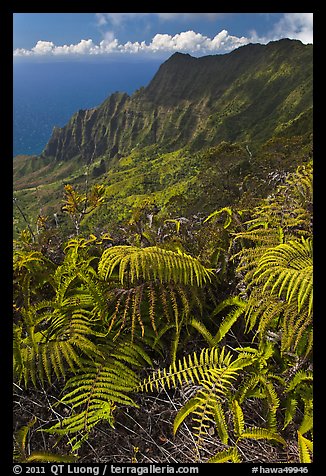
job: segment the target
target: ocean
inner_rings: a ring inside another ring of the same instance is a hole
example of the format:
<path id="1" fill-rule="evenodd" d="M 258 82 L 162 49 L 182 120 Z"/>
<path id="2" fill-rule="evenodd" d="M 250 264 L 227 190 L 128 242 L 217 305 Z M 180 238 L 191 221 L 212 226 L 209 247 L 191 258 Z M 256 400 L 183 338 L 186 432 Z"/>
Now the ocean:
<path id="1" fill-rule="evenodd" d="M 48 63 L 14 62 L 13 107 L 13 155 L 25 154 L 32 155 L 41 153 L 50 137 L 54 126 L 62 127 L 67 123 L 72 114 L 81 109 L 96 107 L 114 92 L 119 91 L 131 94 L 141 86 L 146 86 L 153 77 L 162 61 L 154 60 L 138 62 L 109 62 L 105 63 L 85 62 L 58 62 Z"/>

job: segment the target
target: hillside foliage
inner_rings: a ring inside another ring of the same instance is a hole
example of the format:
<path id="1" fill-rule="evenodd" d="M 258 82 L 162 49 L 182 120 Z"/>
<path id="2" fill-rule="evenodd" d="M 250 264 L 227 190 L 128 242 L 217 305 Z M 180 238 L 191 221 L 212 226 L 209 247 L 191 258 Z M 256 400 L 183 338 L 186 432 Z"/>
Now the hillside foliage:
<path id="1" fill-rule="evenodd" d="M 196 462 L 245 462 L 243 449 L 249 440 L 257 452 L 262 441 L 276 451 L 274 462 L 312 462 L 313 434 L 312 352 L 313 348 L 312 215 L 312 164 L 308 161 L 290 173 L 282 173 L 268 196 L 243 199 L 230 206 L 225 204 L 201 217 L 184 219 L 179 214 L 164 216 L 153 213 L 155 203 L 148 199 L 134 207 L 130 218 L 118 232 L 114 229 L 90 232 L 85 216 L 99 213 L 108 193 L 104 186 L 87 184 L 83 193 L 66 184 L 62 210 L 71 221 L 73 233 L 66 237 L 55 224 L 50 225 L 45 214 L 40 214 L 36 226 L 23 229 L 14 243 L 14 377 L 15 397 L 18 407 L 34 392 L 44 397 L 45 407 L 30 404 L 29 410 L 16 425 L 14 457 L 16 461 L 59 461 L 83 460 L 87 446 L 91 446 L 92 436 L 105 430 L 112 438 L 121 431 L 125 417 L 141 413 L 146 397 L 157 403 L 162 392 L 170 397 L 172 417 L 170 424 L 171 442 L 185 427 L 191 434 L 192 456 Z M 148 462 L 145 442 L 125 456 L 125 462 Z M 45 447 L 33 449 L 33 440 L 39 439 Z M 173 400 L 177 392 L 183 397 L 178 402 Z M 164 446 L 162 439 L 156 443 L 157 449 Z M 206 160 L 215 160 L 213 152 Z M 109 453 L 108 462 L 115 458 Z"/>

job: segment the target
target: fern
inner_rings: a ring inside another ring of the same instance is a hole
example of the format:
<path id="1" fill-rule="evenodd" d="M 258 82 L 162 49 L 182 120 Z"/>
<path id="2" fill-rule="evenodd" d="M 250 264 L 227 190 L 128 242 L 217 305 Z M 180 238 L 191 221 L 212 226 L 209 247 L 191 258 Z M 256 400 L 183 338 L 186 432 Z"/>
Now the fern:
<path id="1" fill-rule="evenodd" d="M 312 372 L 304 370 L 298 370 L 287 384 L 284 389 L 287 394 L 286 403 L 286 410 L 284 420 L 284 429 L 292 422 L 298 411 L 299 403 L 301 407 L 303 402 L 303 418 L 299 427 L 299 432 L 303 435 L 312 430 L 313 426 L 313 398 L 312 385 L 313 379 Z"/>
<path id="2" fill-rule="evenodd" d="M 173 431 L 174 435 L 175 435 L 180 425 L 185 419 L 185 418 L 196 410 L 201 404 L 201 399 L 197 397 L 194 397 L 189 400 L 179 411 L 176 416 L 174 420 L 173 427 Z"/>
<path id="3" fill-rule="evenodd" d="M 284 446 L 286 446 L 286 442 L 282 436 L 281 436 L 277 433 L 271 430 L 270 429 L 253 427 L 253 428 L 248 429 L 241 434 L 239 438 L 242 439 L 247 439 L 247 438 L 256 440 L 265 439 L 275 441 L 282 444 Z"/>
<path id="4" fill-rule="evenodd" d="M 54 462 L 59 463 L 72 463 L 77 461 L 77 457 L 70 455 L 61 455 L 49 452 L 38 452 L 34 451 L 34 452 L 24 460 L 24 463 L 36 463 L 34 462 L 41 463 L 39 462 L 46 463 Z"/>
<path id="5" fill-rule="evenodd" d="M 217 453 L 206 462 L 209 463 L 224 463 L 230 461 L 234 463 L 240 463 L 241 461 L 240 456 L 237 449 L 233 447 L 223 451 Z"/>
<path id="6" fill-rule="evenodd" d="M 226 229 L 229 227 L 232 222 L 233 212 L 229 207 L 225 207 L 221 209 L 216 211 L 215 211 L 208 216 L 204 221 L 204 223 L 209 220 L 210 220 L 214 217 L 216 218 L 220 216 L 224 213 L 226 213 L 226 217 L 225 221 L 223 225 L 223 228 Z"/>
<path id="7" fill-rule="evenodd" d="M 14 335 L 14 370 L 19 382 L 24 378 L 26 387 L 31 379 L 35 387 L 37 375 L 43 384 L 45 378 L 51 383 L 53 372 L 57 378 L 66 377 L 66 368 L 73 372 L 82 366 L 81 359 L 81 355 L 87 356 L 90 359 L 102 355 L 95 343 L 89 339 L 94 333 L 90 327 L 88 317 L 82 314 L 74 314 L 68 317 L 64 314 L 55 311 L 51 314 L 46 312 L 36 319 L 35 315 L 38 305 L 28 311 L 34 316 L 34 330 L 30 330 L 30 335 L 22 339 L 23 326 L 17 326 Z M 52 321 L 45 333 L 40 327 L 47 322 L 49 317 Z"/>
<path id="8" fill-rule="evenodd" d="M 144 381 L 140 387 L 140 390 L 149 391 L 157 390 L 161 387 L 168 387 L 180 385 L 184 383 L 197 383 L 200 387 L 195 396 L 182 407 L 176 416 L 174 422 L 174 434 L 188 415 L 192 414 L 193 428 L 193 432 L 197 440 L 199 445 L 201 441 L 212 421 L 216 423 L 217 429 L 222 442 L 226 443 L 228 440 L 228 433 L 225 414 L 222 406 L 223 402 L 227 399 L 231 388 L 238 375 L 239 371 L 252 363 L 251 357 L 243 357 L 233 360 L 230 352 L 226 353 L 223 347 L 219 353 L 217 347 L 210 349 L 203 349 L 198 357 L 196 353 L 185 357 L 179 361 L 170 365 L 168 369 L 160 370 L 155 374 Z"/>
<path id="9" fill-rule="evenodd" d="M 59 434 L 83 432 L 87 433 L 102 420 L 107 421 L 114 428 L 114 419 L 113 412 L 117 405 L 137 406 L 129 395 L 133 391 L 139 386 L 140 382 L 138 376 L 130 366 L 142 366 L 144 362 L 152 363 L 148 356 L 140 346 L 131 343 L 122 338 L 116 345 L 111 344 L 107 349 L 103 348 L 102 353 L 106 351 L 108 356 L 104 360 L 96 362 L 85 361 L 82 369 L 67 381 L 64 389 L 65 393 L 60 403 L 67 405 L 72 409 L 72 415 L 45 431 Z"/>
<path id="10" fill-rule="evenodd" d="M 234 432 L 239 438 L 241 435 L 244 431 L 244 417 L 242 409 L 237 400 L 233 400 L 232 403 L 233 418 L 234 424 Z"/>
<path id="11" fill-rule="evenodd" d="M 19 430 L 15 432 L 14 437 L 15 442 L 14 447 L 13 460 L 17 462 L 25 463 L 38 462 L 61 462 L 65 463 L 74 462 L 78 459 L 74 456 L 70 455 L 62 455 L 46 452 L 34 451 L 29 454 L 28 455 L 26 445 L 28 436 L 30 431 L 36 423 L 37 421 L 36 417 L 33 417 L 26 425 L 22 426 Z"/>
<path id="12" fill-rule="evenodd" d="M 300 431 L 297 432 L 298 436 L 298 445 L 299 453 L 300 463 L 311 463 L 311 454 L 313 450 L 313 445 L 311 441 L 303 436 L 300 432 Z"/>
<path id="13" fill-rule="evenodd" d="M 227 299 L 220 304 L 213 312 L 211 316 L 212 317 L 219 313 L 227 307 L 231 307 L 231 312 L 230 310 L 228 314 L 223 320 L 219 327 L 214 339 L 216 345 L 224 338 L 234 324 L 239 318 L 243 314 L 246 307 L 246 303 L 237 297 Z"/>
<path id="14" fill-rule="evenodd" d="M 231 356 L 230 352 L 225 355 L 225 348 L 222 348 L 221 352 L 215 347 L 210 349 L 206 348 L 202 349 L 199 355 L 195 352 L 184 357 L 176 362 L 172 363 L 168 368 L 163 370 L 159 369 L 154 375 L 149 377 L 143 381 L 138 390 L 147 392 L 156 389 L 168 387 L 169 388 L 186 383 L 197 383 L 202 381 L 207 375 L 207 371 L 215 368 L 215 366 L 229 365 L 236 370 L 252 363 L 252 358 L 244 359 L 240 358 L 231 363 Z"/>
<path id="15" fill-rule="evenodd" d="M 172 282 L 176 284 L 193 285 L 201 286 L 210 280 L 212 276 L 212 271 L 206 268 L 196 259 L 182 252 L 177 253 L 157 247 L 139 248 L 131 246 L 115 246 L 104 251 L 99 263 L 98 268 L 99 276 L 104 279 L 109 279 L 118 265 L 118 278 L 121 284 L 129 283 L 133 284 L 141 278 L 146 281 L 157 280 L 162 283 L 168 282 Z"/>
<path id="16" fill-rule="evenodd" d="M 269 288 L 271 294 L 278 292 L 279 297 L 283 295 L 289 304 L 294 296 L 297 300 L 298 312 L 300 312 L 305 304 L 308 308 L 308 318 L 311 314 L 312 310 L 312 244 L 311 240 L 302 238 L 300 242 L 292 241 L 280 245 L 265 253 L 259 262 L 257 270 L 254 274 L 254 278 L 257 277 L 258 282 L 264 281 L 263 292 Z"/>
<path id="17" fill-rule="evenodd" d="M 213 413 L 214 419 L 216 426 L 217 431 L 220 439 L 223 444 L 227 445 L 228 443 L 229 438 L 227 422 L 225 413 L 221 404 L 217 399 L 213 404 Z"/>

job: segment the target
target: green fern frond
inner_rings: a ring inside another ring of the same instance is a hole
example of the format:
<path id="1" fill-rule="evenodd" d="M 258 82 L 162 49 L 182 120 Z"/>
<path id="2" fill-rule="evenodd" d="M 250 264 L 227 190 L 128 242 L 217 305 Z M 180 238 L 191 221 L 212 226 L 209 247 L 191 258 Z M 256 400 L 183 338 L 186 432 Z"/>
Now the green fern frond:
<path id="1" fill-rule="evenodd" d="M 185 419 L 188 415 L 194 412 L 199 405 L 200 407 L 201 401 L 199 398 L 195 397 L 189 400 L 179 411 L 176 416 L 174 420 L 173 427 L 173 431 L 174 435 L 175 435 L 180 425 Z"/>
<path id="2" fill-rule="evenodd" d="M 285 409 L 284 422 L 283 430 L 292 422 L 297 410 L 298 402 L 297 398 L 292 397 L 288 397 L 286 400 L 286 405 Z"/>
<path id="3" fill-rule="evenodd" d="M 236 397 L 239 403 L 242 404 L 245 399 L 246 398 L 251 395 L 251 391 L 256 388 L 259 383 L 259 375 L 255 374 L 253 375 L 249 375 L 249 377 L 243 381 L 243 382 L 240 387 L 239 385 L 237 392 L 236 393 Z"/>
<path id="4" fill-rule="evenodd" d="M 26 449 L 27 437 L 30 430 L 35 424 L 37 420 L 34 416 L 27 424 L 22 426 L 19 430 L 16 431 L 14 435 L 15 439 L 15 448 L 14 448 L 17 454 L 17 460 L 23 461 L 27 457 L 26 453 Z"/>
<path id="5" fill-rule="evenodd" d="M 197 392 L 196 396 L 199 400 L 199 404 L 194 408 L 192 417 L 193 423 L 193 432 L 197 439 L 199 445 L 207 430 L 211 425 L 211 420 L 219 416 L 216 405 L 216 401 L 225 399 L 231 386 L 237 375 L 237 371 L 228 367 L 223 368 L 212 368 L 207 371 L 205 378 L 200 381 L 202 388 Z"/>
<path id="6" fill-rule="evenodd" d="M 231 352 L 226 352 L 224 346 L 219 353 L 217 348 L 207 349 L 203 349 L 198 357 L 196 353 L 191 355 L 171 364 L 168 369 L 160 370 L 151 377 L 145 380 L 140 387 L 140 390 L 149 391 L 157 390 L 161 387 L 167 386 L 169 388 L 185 383 L 198 383 L 200 387 L 196 394 L 179 412 L 176 417 L 174 424 L 174 431 L 176 432 L 180 425 L 188 415 L 192 414 L 192 423 L 193 433 L 197 439 L 199 445 L 208 428 L 215 422 L 221 441 L 225 443 L 229 440 L 225 415 L 221 404 L 229 397 L 229 393 L 232 386 L 238 375 L 239 370 L 252 363 L 252 358 L 243 355 L 233 361 Z"/>
<path id="7" fill-rule="evenodd" d="M 276 432 L 266 428 L 253 427 L 245 431 L 241 434 L 239 438 L 242 439 L 247 439 L 245 438 L 260 440 L 258 439 L 263 439 L 272 440 L 282 444 L 284 446 L 286 446 L 286 442 L 282 436 L 281 436 L 277 433 Z"/>
<path id="8" fill-rule="evenodd" d="M 309 310 L 308 315 L 310 315 L 312 310 L 312 272 L 313 268 L 312 261 L 312 240 L 302 238 L 301 242 L 291 241 L 280 245 L 265 253 L 258 264 L 258 267 L 254 275 L 260 281 L 264 281 L 263 293 L 268 287 L 271 293 L 277 292 L 280 297 L 284 291 L 285 298 L 289 303 L 295 296 L 298 306 L 299 313 L 306 303 Z"/>
<path id="9" fill-rule="evenodd" d="M 210 348 L 202 349 L 199 355 L 195 352 L 186 356 L 176 362 L 172 363 L 167 369 L 159 370 L 151 376 L 144 380 L 138 390 L 147 392 L 157 390 L 161 387 L 165 388 L 166 385 L 169 388 L 186 383 L 197 383 L 211 377 L 210 372 L 225 366 L 235 372 L 241 368 L 252 363 L 252 359 L 248 359 L 241 358 L 231 361 L 231 352 L 225 355 L 225 347 L 220 351 L 216 347 Z"/>
<path id="10" fill-rule="evenodd" d="M 228 428 L 226 420 L 226 417 L 222 406 L 218 400 L 216 400 L 213 404 L 213 414 L 216 426 L 217 431 L 220 439 L 223 444 L 227 445 L 228 443 L 229 436 L 228 432 Z"/>
<path id="11" fill-rule="evenodd" d="M 85 362 L 83 369 L 67 381 L 65 388 L 65 394 L 61 401 L 61 403 L 71 406 L 73 414 L 55 425 L 46 431 L 52 433 L 65 434 L 66 432 L 73 433 L 81 431 L 88 432 L 102 420 L 106 420 L 113 428 L 114 422 L 113 411 L 117 403 L 122 405 L 137 406 L 128 394 L 134 390 L 139 386 L 139 380 L 135 372 L 122 362 L 116 359 L 111 358 L 107 364 Z"/>
<path id="12" fill-rule="evenodd" d="M 216 344 L 215 340 L 213 336 L 209 331 L 202 321 L 199 320 L 195 318 L 192 318 L 189 322 L 190 325 L 195 329 L 204 337 L 206 341 L 210 346 L 210 347 L 214 347 Z"/>
<path id="13" fill-rule="evenodd" d="M 238 451 L 237 448 L 230 448 L 227 450 L 225 450 L 217 453 L 206 462 L 209 463 L 225 463 L 229 461 L 231 461 L 234 463 L 240 463 L 241 459 Z"/>
<path id="14" fill-rule="evenodd" d="M 299 428 L 299 432 L 303 435 L 309 432 L 313 427 L 313 403 L 312 399 L 304 399 L 304 416 Z"/>
<path id="15" fill-rule="evenodd" d="M 296 372 L 294 376 L 287 385 L 285 389 L 285 393 L 286 391 L 287 393 L 292 391 L 302 383 L 306 382 L 311 383 L 313 382 L 313 372 L 304 370 L 300 370 Z"/>
<path id="16" fill-rule="evenodd" d="M 233 414 L 234 430 L 235 434 L 239 437 L 243 434 L 244 430 L 244 417 L 243 412 L 240 405 L 238 401 L 234 399 L 232 402 L 232 410 Z"/>
<path id="17" fill-rule="evenodd" d="M 30 251 L 28 252 L 20 250 L 15 250 L 13 257 L 13 267 L 14 271 L 18 271 L 19 272 L 25 269 L 30 272 L 35 271 L 35 265 L 39 266 L 43 264 L 46 260 L 45 256 L 39 251 Z"/>
<path id="18" fill-rule="evenodd" d="M 300 463 L 304 464 L 307 463 L 311 463 L 311 454 L 313 450 L 313 444 L 310 440 L 306 438 L 299 431 L 297 432 L 298 436 L 298 443 L 299 455 Z"/>
<path id="19" fill-rule="evenodd" d="M 77 313 L 70 315 L 66 315 L 59 311 L 55 310 L 51 313 L 46 312 L 36 316 L 34 326 L 29 326 L 29 336 L 22 338 L 23 329 L 16 328 L 14 335 L 14 371 L 19 383 L 23 378 L 26 386 L 27 386 L 30 380 L 36 386 L 38 376 L 43 385 L 45 379 L 51 384 L 53 374 L 58 378 L 66 378 L 67 369 L 72 372 L 76 372 L 76 369 L 82 367 L 82 357 L 87 357 L 91 359 L 103 357 L 98 347 L 90 338 L 96 334 L 92 329 L 87 314 Z M 35 326 L 40 326 L 41 331 L 36 331 Z M 30 311 L 33 316 L 35 309 L 31 308 Z M 46 322 L 47 328 L 43 329 Z"/>
<path id="20" fill-rule="evenodd" d="M 224 213 L 226 214 L 226 218 L 224 224 L 223 223 L 223 228 L 226 229 L 229 227 L 232 222 L 233 212 L 229 207 L 225 207 L 223 208 L 215 211 L 208 216 L 204 221 L 204 223 L 210 220 L 214 217 L 216 218 L 220 216 Z"/>
<path id="21" fill-rule="evenodd" d="M 268 428 L 276 432 L 277 427 L 276 414 L 277 410 L 280 406 L 280 402 L 273 384 L 270 379 L 266 376 L 260 375 L 259 380 L 263 385 L 264 391 L 267 401 L 269 407 L 268 416 Z"/>
<path id="22" fill-rule="evenodd" d="M 53 453 L 47 452 L 38 452 L 34 451 L 33 453 L 24 460 L 24 463 L 34 463 L 36 462 L 41 463 L 39 462 L 46 463 L 54 462 L 63 463 L 73 463 L 77 461 L 79 459 L 75 456 L 67 455 L 61 455 Z"/>
<path id="23" fill-rule="evenodd" d="M 230 298 L 221 303 L 215 310 L 212 314 L 212 316 L 217 314 L 227 307 L 231 306 L 231 310 L 228 314 L 223 320 L 219 327 L 217 332 L 214 338 L 215 344 L 216 345 L 222 340 L 229 331 L 233 325 L 245 311 L 246 306 L 245 302 L 238 298 Z"/>
<path id="24" fill-rule="evenodd" d="M 118 266 L 118 276 L 119 280 L 122 284 L 129 283 L 134 284 L 141 278 L 146 281 L 157 280 L 162 283 L 166 282 L 170 283 L 201 286 L 212 279 L 212 271 L 206 268 L 196 259 L 191 256 L 181 252 L 175 252 L 156 247 L 140 248 L 129 246 L 114 246 L 104 251 L 99 262 L 98 271 L 100 277 L 106 280 L 111 277 Z"/>

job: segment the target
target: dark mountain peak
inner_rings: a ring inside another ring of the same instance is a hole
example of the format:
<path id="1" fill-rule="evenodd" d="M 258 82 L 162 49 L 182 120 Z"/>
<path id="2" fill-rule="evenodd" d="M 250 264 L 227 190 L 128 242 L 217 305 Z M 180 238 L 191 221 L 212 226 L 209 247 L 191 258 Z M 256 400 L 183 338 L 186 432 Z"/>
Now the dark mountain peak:
<path id="1" fill-rule="evenodd" d="M 181 62 L 196 60 L 196 58 L 187 53 L 176 52 L 172 54 L 163 64 Z"/>

